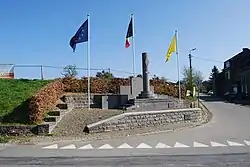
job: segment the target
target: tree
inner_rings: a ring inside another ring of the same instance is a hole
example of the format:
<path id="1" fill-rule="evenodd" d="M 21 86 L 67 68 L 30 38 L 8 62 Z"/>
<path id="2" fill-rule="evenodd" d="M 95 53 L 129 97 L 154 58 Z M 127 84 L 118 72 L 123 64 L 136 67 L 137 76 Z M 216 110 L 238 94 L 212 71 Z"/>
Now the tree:
<path id="1" fill-rule="evenodd" d="M 98 72 L 96 73 L 96 77 L 99 78 L 104 78 L 109 79 L 114 78 L 113 74 L 109 72 L 105 72 L 104 70 L 100 72 Z"/>
<path id="2" fill-rule="evenodd" d="M 142 78 L 144 77 L 140 74 L 138 74 L 137 77 Z"/>
<path id="3" fill-rule="evenodd" d="M 215 81 L 215 80 L 220 72 L 219 71 L 217 67 L 215 65 L 212 69 L 212 72 L 210 74 L 209 81 L 209 85 L 208 89 L 213 90 L 214 94 L 216 94 Z"/>
<path id="4" fill-rule="evenodd" d="M 60 73 L 65 77 L 75 77 L 79 74 L 78 73 L 76 69 L 76 66 L 74 65 L 67 65 L 67 66 L 63 68 L 63 72 Z"/>
<path id="5" fill-rule="evenodd" d="M 192 77 L 190 73 L 190 68 L 184 67 L 183 72 L 183 78 L 182 82 L 186 85 L 187 89 L 191 90 L 191 91 L 193 90 L 193 86 L 197 86 L 201 85 L 202 81 L 203 81 L 203 77 L 201 72 L 197 70 L 193 69 L 192 70 Z"/>
<path id="6" fill-rule="evenodd" d="M 211 81 L 217 77 L 220 72 L 219 71 L 217 67 L 215 65 L 212 69 L 212 73 L 211 71 L 209 79 Z"/>
<path id="7" fill-rule="evenodd" d="M 205 82 L 204 80 L 203 84 L 204 88 L 204 91 L 207 92 L 211 90 L 213 90 L 214 92 L 215 86 L 214 88 L 215 80 L 213 79 L 217 79 L 216 78 L 220 72 L 219 71 L 217 67 L 215 66 L 213 66 L 213 67 L 210 74 L 209 79 Z"/>
<path id="8" fill-rule="evenodd" d="M 168 82 L 167 78 L 163 76 L 161 78 L 159 78 L 165 82 Z"/>
<path id="9" fill-rule="evenodd" d="M 202 83 L 202 92 L 206 93 L 211 90 L 212 90 L 212 85 L 210 81 L 208 80 L 204 81 Z"/>

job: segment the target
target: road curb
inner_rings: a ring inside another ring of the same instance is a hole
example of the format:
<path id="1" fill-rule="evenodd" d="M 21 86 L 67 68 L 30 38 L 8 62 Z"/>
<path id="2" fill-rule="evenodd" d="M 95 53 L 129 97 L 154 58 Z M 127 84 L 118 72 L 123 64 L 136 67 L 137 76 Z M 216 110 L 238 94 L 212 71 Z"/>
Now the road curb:
<path id="1" fill-rule="evenodd" d="M 203 103 L 202 101 L 199 101 L 199 105 L 201 106 L 198 106 L 202 108 L 200 109 L 205 112 L 203 113 L 205 113 L 203 119 L 204 117 L 202 124 L 207 123 L 212 119 L 213 115 Z"/>

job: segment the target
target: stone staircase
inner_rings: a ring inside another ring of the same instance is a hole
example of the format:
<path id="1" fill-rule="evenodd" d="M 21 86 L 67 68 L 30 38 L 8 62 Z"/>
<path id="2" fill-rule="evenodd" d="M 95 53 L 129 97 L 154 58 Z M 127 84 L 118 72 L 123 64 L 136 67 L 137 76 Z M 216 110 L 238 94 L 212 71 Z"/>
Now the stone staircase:
<path id="1" fill-rule="evenodd" d="M 63 102 L 62 100 L 58 100 L 56 107 L 47 113 L 47 115 L 44 119 L 43 125 L 44 124 L 48 124 L 49 126 L 49 133 L 51 133 L 61 119 L 69 112 L 73 110 L 73 108 L 72 104 Z"/>
<path id="2" fill-rule="evenodd" d="M 181 104 L 180 105 L 178 99 L 173 97 L 164 95 L 160 95 L 154 94 L 154 98 L 148 99 L 140 99 L 134 98 L 136 99 L 130 99 L 126 105 L 121 106 L 121 109 L 129 111 L 135 110 L 133 111 L 147 111 L 160 110 L 171 109 L 188 108 L 190 107 L 189 104 L 185 103 L 185 102 Z"/>
<path id="3" fill-rule="evenodd" d="M 49 126 L 49 133 L 51 133 L 56 126 L 66 114 L 70 112 L 74 109 L 81 108 L 87 108 L 88 106 L 88 99 L 87 94 L 81 94 L 81 95 L 71 93 L 73 94 L 66 94 L 59 100 L 58 101 L 56 107 L 47 113 L 47 115 L 44 119 L 43 125 L 44 124 L 48 124 Z M 92 100 L 93 98 L 93 96 L 91 96 L 91 104 L 93 104 Z"/>

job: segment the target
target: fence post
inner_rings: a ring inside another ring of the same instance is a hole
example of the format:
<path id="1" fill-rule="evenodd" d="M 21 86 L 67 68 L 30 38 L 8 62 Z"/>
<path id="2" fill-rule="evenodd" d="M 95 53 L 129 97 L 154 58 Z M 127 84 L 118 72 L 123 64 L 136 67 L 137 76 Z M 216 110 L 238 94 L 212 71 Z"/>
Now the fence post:
<path id="1" fill-rule="evenodd" d="M 41 67 L 41 80 L 44 80 L 43 69 L 43 65 L 41 65 L 40 69 Z"/>

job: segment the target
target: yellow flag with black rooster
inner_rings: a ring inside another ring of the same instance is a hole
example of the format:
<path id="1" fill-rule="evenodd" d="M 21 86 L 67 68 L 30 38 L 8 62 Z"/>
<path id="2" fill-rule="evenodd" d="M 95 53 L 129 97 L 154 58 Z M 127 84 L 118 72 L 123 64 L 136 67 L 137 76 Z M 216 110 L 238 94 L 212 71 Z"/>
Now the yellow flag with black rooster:
<path id="1" fill-rule="evenodd" d="M 177 45 L 176 47 L 177 43 L 177 41 L 176 32 L 169 47 L 168 51 L 166 55 L 166 59 L 165 62 L 169 61 L 172 54 L 172 53 L 177 51 Z"/>

